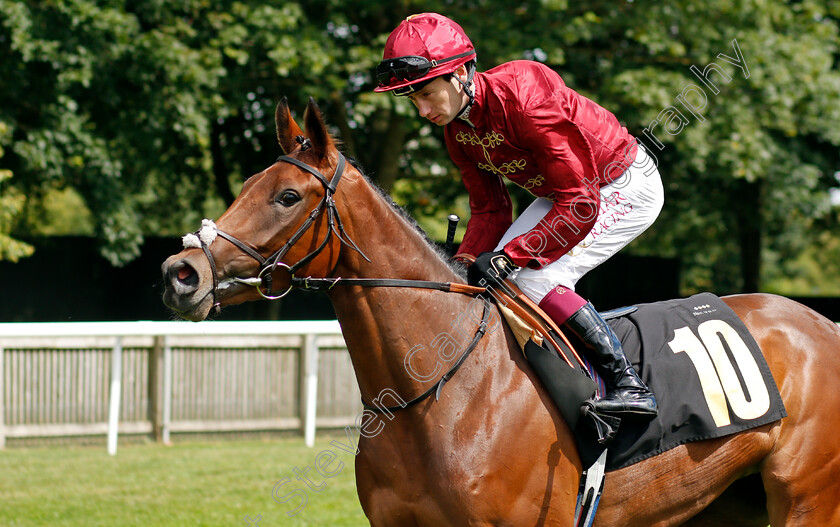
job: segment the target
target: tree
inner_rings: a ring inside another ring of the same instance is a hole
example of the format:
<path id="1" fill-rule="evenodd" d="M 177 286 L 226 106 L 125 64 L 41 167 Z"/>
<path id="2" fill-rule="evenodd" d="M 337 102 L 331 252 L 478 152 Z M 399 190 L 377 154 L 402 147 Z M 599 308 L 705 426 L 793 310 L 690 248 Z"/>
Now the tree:
<path id="1" fill-rule="evenodd" d="M 689 4 L 680 7 L 662 6 L 661 13 L 673 17 L 670 26 L 662 16 L 659 26 L 678 36 L 681 44 L 700 60 L 694 63 L 700 70 L 713 61 L 724 66 L 733 81 L 717 76 L 720 93 L 712 97 L 709 88 L 683 68 L 670 90 L 661 93 L 660 104 L 680 106 L 674 98 L 691 83 L 709 91 L 706 123 L 684 111 L 691 122 L 667 142 L 674 155 L 666 154 L 670 176 L 677 175 L 669 196 L 669 206 L 653 233 L 671 235 L 700 287 L 749 291 L 758 291 L 762 254 L 785 258 L 802 250 L 810 242 L 813 222 L 829 213 L 827 187 L 837 166 L 838 110 L 830 101 L 836 99 L 840 82 L 834 57 L 837 51 L 837 25 L 824 5 L 773 3 L 762 6 L 749 2 L 708 4 L 704 15 L 716 20 L 715 27 L 685 30 L 682 23 L 697 18 L 698 11 Z M 734 41 L 741 50 L 747 71 L 727 64 L 720 54 L 735 57 Z M 641 123 L 649 123 L 656 118 L 657 105 L 647 105 L 649 109 Z M 629 89 L 633 81 L 645 82 L 632 73 L 618 85 Z M 654 91 L 646 85 L 645 97 Z"/>
<path id="2" fill-rule="evenodd" d="M 272 119 L 275 101 L 287 95 L 292 108 L 303 108 L 310 95 L 318 101 L 348 153 L 360 160 L 370 176 L 439 237 L 447 212 L 468 213 L 463 189 L 443 147 L 441 130 L 422 122 L 405 99 L 373 93 L 372 68 L 378 63 L 386 37 L 403 17 L 419 11 L 440 11 L 460 22 L 477 46 L 480 70 L 511 59 L 540 60 L 558 71 L 569 85 L 613 111 L 656 157 L 667 186 L 666 207 L 659 221 L 629 250 L 683 259 L 685 290 L 759 290 L 763 264 L 774 270 L 836 224 L 825 193 L 838 166 L 840 75 L 837 67 L 839 6 L 828 1 L 736 0 L 646 2 L 599 0 L 583 4 L 557 0 L 439 0 L 372 3 L 366 0 L 316 0 L 279 3 L 193 0 L 179 3 L 70 0 L 47 2 L 0 0 L 0 118 L 11 130 L 0 142 L 7 147 L 7 164 L 15 173 L 8 187 L 26 198 L 25 206 L 35 210 L 50 189 L 75 188 L 90 209 L 105 255 L 117 265 L 135 257 L 144 234 L 179 234 L 195 228 L 202 216 L 216 217 L 233 198 L 242 179 L 260 170 L 277 158 Z M 695 74 L 714 63 L 720 68 L 708 74 L 713 90 Z M 512 187 L 515 202 L 526 204 L 530 197 Z M 33 226 L 21 223 L 15 232 L 24 236 Z"/>
<path id="3" fill-rule="evenodd" d="M 10 236 L 14 220 L 21 211 L 24 197 L 17 192 L 13 188 L 9 188 L 7 182 L 12 176 L 12 171 L 5 169 L 0 169 L 0 260 L 16 262 L 21 258 L 30 256 L 34 250 L 32 246 Z M 5 135 L 9 129 L 4 123 L 0 122 L 0 136 Z M 0 158 L 3 158 L 4 151 L 0 146 Z"/>
<path id="4" fill-rule="evenodd" d="M 513 58 L 540 60 L 560 72 L 569 85 L 615 112 L 657 158 L 668 188 L 666 210 L 653 229 L 630 249 L 639 252 L 680 257 L 684 265 L 684 287 L 689 290 L 755 291 L 761 288 L 762 264 L 775 268 L 810 245 L 832 222 L 827 191 L 838 165 L 840 75 L 837 66 L 839 8 L 833 2 L 673 1 L 642 5 L 638 2 L 600 1 L 583 4 L 544 0 L 520 2 L 466 1 L 423 3 L 423 10 L 440 10 L 460 22 L 477 46 L 480 70 Z M 379 169 L 379 177 L 417 215 L 441 218 L 462 191 L 443 152 L 440 131 L 428 125 L 412 128 L 405 118 L 405 111 L 394 98 L 361 94 L 354 114 L 363 118 L 339 128 L 361 129 L 356 135 L 386 144 L 365 118 L 374 118 L 376 130 L 387 130 L 388 136 L 406 142 L 398 164 L 401 180 L 388 175 L 395 165 L 376 164 L 381 151 L 368 147 L 366 163 Z M 380 28 L 384 9 L 357 7 L 344 12 L 350 27 Z M 380 42 L 404 15 L 417 10 L 412 3 L 390 8 L 393 18 L 375 42 Z M 343 2 L 324 2 L 316 9 L 326 17 Z M 527 204 L 530 199 L 512 188 L 515 200 Z M 462 200 L 453 207 L 464 211 Z"/>

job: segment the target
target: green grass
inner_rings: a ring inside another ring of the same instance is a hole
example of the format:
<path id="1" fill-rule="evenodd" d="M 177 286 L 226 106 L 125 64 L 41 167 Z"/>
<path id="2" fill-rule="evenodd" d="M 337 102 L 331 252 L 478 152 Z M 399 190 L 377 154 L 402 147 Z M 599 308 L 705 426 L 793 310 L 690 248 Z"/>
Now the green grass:
<path id="1" fill-rule="evenodd" d="M 3 527 L 130 526 L 246 526 L 244 518 L 262 516 L 259 527 L 288 526 L 367 526 L 355 491 L 354 456 L 330 445 L 331 437 L 317 440 L 315 448 L 307 448 L 301 439 L 277 439 L 261 441 L 202 442 L 184 443 L 169 447 L 156 444 L 138 445 L 121 445 L 115 457 L 108 456 L 104 447 L 12 448 L 0 451 L 0 523 Z M 338 455 L 332 462 L 321 464 L 326 473 L 333 472 L 333 477 L 325 479 L 314 469 L 316 456 L 328 448 Z M 307 475 L 314 486 L 323 486 L 318 493 L 296 478 L 295 469 L 302 471 L 312 466 Z M 290 495 L 295 489 L 306 492 L 308 503 L 294 517 L 285 514 L 300 505 L 302 492 Z M 276 498 L 290 497 L 284 502 L 275 501 L 272 493 L 276 483 L 285 478 L 290 478 L 275 494 Z"/>
<path id="2" fill-rule="evenodd" d="M 344 435 L 319 439 L 313 448 L 307 448 L 301 439 L 285 439 L 180 443 L 170 447 L 154 444 L 120 446 L 116 457 L 108 456 L 104 446 L 89 447 L 11 448 L 0 451 L 0 527 L 62 527 L 243 526 L 249 525 L 243 518 L 263 516 L 255 525 L 262 527 L 289 526 L 322 526 L 353 527 L 368 526 L 356 496 L 353 455 L 330 444 L 331 439 L 347 445 Z M 327 449 L 338 455 L 332 462 L 321 464 L 323 470 L 335 472 L 334 477 L 326 479 L 315 473 L 315 459 Z M 301 505 L 300 499 L 288 495 L 294 490 L 305 491 L 308 501 L 304 508 L 290 518 L 286 513 Z M 293 470 L 302 471 L 311 466 L 306 475 L 315 486 L 323 485 L 318 493 L 299 480 Z M 272 495 L 276 482 L 290 478 L 275 494 L 276 498 L 290 497 L 286 502 L 277 502 Z"/>

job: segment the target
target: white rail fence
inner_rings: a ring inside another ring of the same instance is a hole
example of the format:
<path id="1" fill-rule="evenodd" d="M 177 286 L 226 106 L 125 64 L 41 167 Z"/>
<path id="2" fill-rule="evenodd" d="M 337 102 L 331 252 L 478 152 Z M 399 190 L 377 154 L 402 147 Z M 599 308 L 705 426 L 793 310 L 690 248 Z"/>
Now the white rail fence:
<path id="1" fill-rule="evenodd" d="M 337 427 L 353 424 L 362 407 L 353 369 L 337 321 L 299 321 L 291 322 L 202 322 L 0 323 L 0 448 L 4 448 L 7 438 L 46 437 L 107 434 L 108 453 L 116 454 L 118 434 L 149 434 L 167 444 L 172 433 L 274 430 L 302 430 L 307 444 L 313 445 L 316 427 Z"/>

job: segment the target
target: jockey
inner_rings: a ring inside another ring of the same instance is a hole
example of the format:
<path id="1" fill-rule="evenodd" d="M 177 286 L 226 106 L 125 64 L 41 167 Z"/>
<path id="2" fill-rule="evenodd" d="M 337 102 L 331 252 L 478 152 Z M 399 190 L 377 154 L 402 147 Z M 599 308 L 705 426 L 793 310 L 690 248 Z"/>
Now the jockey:
<path id="1" fill-rule="evenodd" d="M 657 415 L 656 400 L 624 354 L 620 341 L 592 305 L 573 291 L 578 280 L 636 238 L 654 222 L 663 205 L 663 186 L 654 161 L 609 111 L 567 87 L 560 75 L 541 63 L 521 60 L 506 63 L 485 72 L 476 72 L 476 50 L 458 23 L 439 14 L 427 13 L 407 17 L 389 36 L 376 75 L 379 85 L 374 91 L 409 97 L 421 116 L 444 128 L 447 151 L 459 170 L 468 193 L 471 213 L 459 255 L 478 255 L 468 271 L 468 279 L 472 285 L 494 283 L 502 269 L 514 269 L 508 277 L 560 325 L 583 340 L 595 365 L 608 387 L 607 394 L 594 402 L 596 412 L 639 420 L 649 420 Z M 534 194 L 536 200 L 513 222 L 512 207 L 504 177 Z"/>

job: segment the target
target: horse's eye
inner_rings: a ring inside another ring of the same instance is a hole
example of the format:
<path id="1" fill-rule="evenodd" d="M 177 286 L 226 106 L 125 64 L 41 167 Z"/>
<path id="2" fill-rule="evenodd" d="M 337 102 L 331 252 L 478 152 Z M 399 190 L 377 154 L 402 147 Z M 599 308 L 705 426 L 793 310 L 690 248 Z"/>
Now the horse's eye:
<path id="1" fill-rule="evenodd" d="M 277 202 L 284 206 L 291 206 L 298 202 L 301 199 L 296 192 L 290 190 L 286 190 L 279 195 L 276 199 L 276 203 Z"/>

